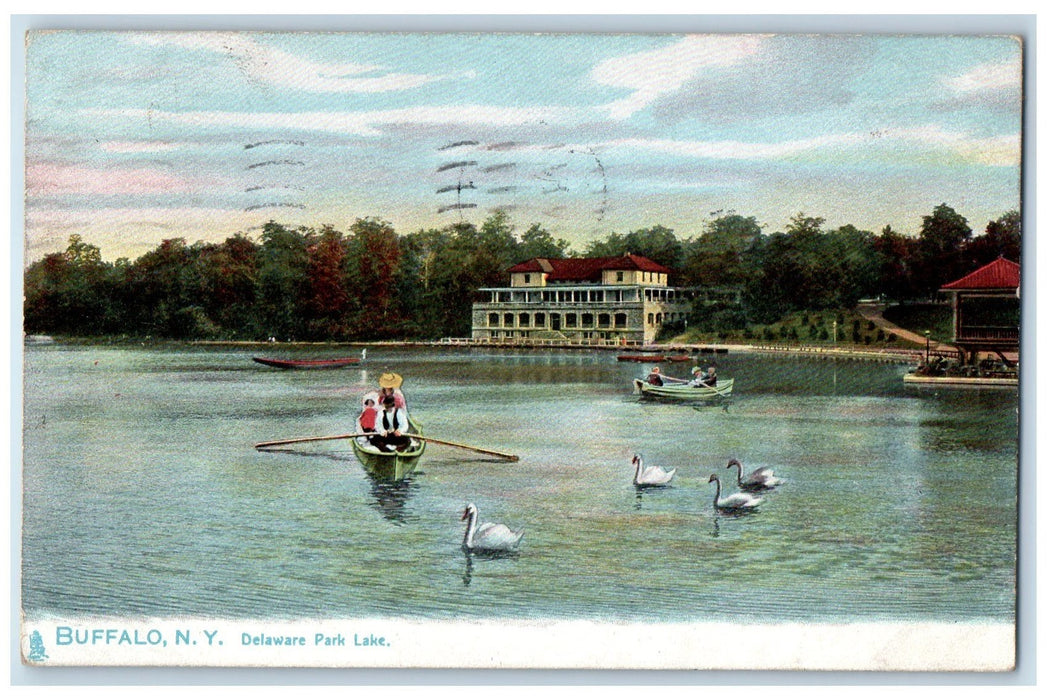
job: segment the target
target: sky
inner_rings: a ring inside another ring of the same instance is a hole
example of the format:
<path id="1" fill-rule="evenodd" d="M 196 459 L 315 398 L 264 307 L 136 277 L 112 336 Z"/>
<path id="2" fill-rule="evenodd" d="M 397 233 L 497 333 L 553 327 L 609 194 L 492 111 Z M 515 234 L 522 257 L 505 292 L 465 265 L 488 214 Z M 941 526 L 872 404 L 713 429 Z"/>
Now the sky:
<path id="1" fill-rule="evenodd" d="M 780 231 L 798 214 L 825 218 L 825 229 L 849 224 L 877 233 L 886 226 L 916 236 L 923 218 L 944 202 L 966 218 L 976 235 L 1001 214 L 1021 207 L 1022 45 L 1016 37 L 900 34 L 583 34 L 54 31 L 30 33 L 26 46 L 25 264 L 64 249 L 73 233 L 101 249 L 104 259 L 135 259 L 169 238 L 219 242 L 239 232 L 256 237 L 265 221 L 346 231 L 358 217 L 388 220 L 401 235 L 467 220 L 479 225 L 496 210 L 505 210 L 519 234 L 536 223 L 581 251 L 589 241 L 656 225 L 671 227 L 682 240 L 697 235 L 715 217 L 729 212 L 755 217 L 768 233 Z"/>

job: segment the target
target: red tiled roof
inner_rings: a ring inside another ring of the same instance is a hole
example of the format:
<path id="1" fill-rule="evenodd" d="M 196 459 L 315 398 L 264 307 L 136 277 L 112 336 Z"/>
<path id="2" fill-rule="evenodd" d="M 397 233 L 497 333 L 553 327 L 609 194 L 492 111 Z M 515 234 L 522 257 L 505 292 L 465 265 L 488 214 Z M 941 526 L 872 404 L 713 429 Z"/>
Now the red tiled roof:
<path id="1" fill-rule="evenodd" d="M 942 286 L 942 290 L 1012 289 L 1018 289 L 1020 282 L 1020 265 L 1001 257 L 958 280 L 954 281 Z"/>
<path id="2" fill-rule="evenodd" d="M 535 258 L 513 266 L 508 271 L 509 273 L 532 272 L 548 272 L 547 280 L 551 282 L 562 281 L 599 281 L 604 270 L 630 270 L 669 274 L 671 270 L 645 257 L 631 254 L 621 256 L 597 258 L 569 258 L 565 259 L 543 258 Z M 550 270 L 543 269 L 543 261 Z"/>

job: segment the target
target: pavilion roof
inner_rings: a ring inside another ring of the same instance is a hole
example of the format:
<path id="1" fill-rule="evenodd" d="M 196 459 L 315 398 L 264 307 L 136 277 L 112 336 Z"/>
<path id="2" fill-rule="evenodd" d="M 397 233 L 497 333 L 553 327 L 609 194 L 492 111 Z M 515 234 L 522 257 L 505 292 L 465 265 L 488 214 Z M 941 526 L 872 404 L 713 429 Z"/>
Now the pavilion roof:
<path id="1" fill-rule="evenodd" d="M 992 289 L 1003 290 L 1016 290 L 1020 284 L 1020 265 L 1001 257 L 996 260 L 982 267 L 959 279 L 942 286 L 941 291 L 980 290 Z"/>

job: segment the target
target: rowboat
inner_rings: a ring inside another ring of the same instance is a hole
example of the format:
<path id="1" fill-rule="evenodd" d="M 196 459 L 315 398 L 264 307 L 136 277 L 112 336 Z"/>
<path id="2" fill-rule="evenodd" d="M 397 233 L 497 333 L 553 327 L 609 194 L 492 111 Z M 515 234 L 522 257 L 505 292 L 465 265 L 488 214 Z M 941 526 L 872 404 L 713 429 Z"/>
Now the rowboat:
<path id="1" fill-rule="evenodd" d="M 682 383 L 667 383 L 661 386 L 653 385 L 642 379 L 634 379 L 634 392 L 642 396 L 686 400 L 706 400 L 729 396 L 733 388 L 733 379 L 720 379 L 715 387 L 698 386 Z"/>
<path id="2" fill-rule="evenodd" d="M 400 481 L 412 473 L 425 450 L 426 444 L 424 440 L 412 439 L 408 448 L 403 451 L 385 452 L 370 444 L 366 437 L 350 438 L 353 452 L 369 474 L 380 481 Z M 421 435 L 422 427 L 417 421 L 409 418 L 409 434 Z M 364 432 L 357 423 L 357 433 Z"/>
<path id="3" fill-rule="evenodd" d="M 264 365 L 281 369 L 311 369 L 334 368 L 342 367 L 359 364 L 361 359 L 352 357 L 328 359 L 300 360 L 281 359 L 253 357 L 253 361 Z"/>

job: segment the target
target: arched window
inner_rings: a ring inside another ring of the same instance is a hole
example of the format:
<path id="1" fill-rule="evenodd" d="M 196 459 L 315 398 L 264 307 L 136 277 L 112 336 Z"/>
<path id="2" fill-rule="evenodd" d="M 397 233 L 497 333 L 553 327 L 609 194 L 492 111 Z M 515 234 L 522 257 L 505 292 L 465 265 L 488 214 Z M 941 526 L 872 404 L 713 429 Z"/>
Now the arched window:
<path id="1" fill-rule="evenodd" d="M 530 315 L 527 313 L 521 313 L 519 316 L 519 323 L 520 327 L 528 327 L 530 324 Z"/>
<path id="2" fill-rule="evenodd" d="M 598 323 L 599 327 L 610 327 L 610 314 L 605 313 L 601 313 L 598 317 Z"/>
<path id="3" fill-rule="evenodd" d="M 505 313 L 503 319 L 503 325 L 511 327 L 514 323 L 514 315 L 511 313 Z"/>
<path id="4" fill-rule="evenodd" d="M 627 314 L 623 313 L 616 313 L 614 319 L 614 323 L 615 327 L 621 327 L 627 325 Z"/>
<path id="5" fill-rule="evenodd" d="M 584 328 L 593 326 L 594 316 L 590 313 L 582 313 L 582 327 Z"/>
<path id="6" fill-rule="evenodd" d="M 577 314 L 573 313 L 567 313 L 565 316 L 564 326 L 568 328 L 573 328 L 577 327 Z"/>
<path id="7" fill-rule="evenodd" d="M 498 326 L 499 315 L 496 313 L 490 313 L 488 319 L 488 326 Z"/>
<path id="8" fill-rule="evenodd" d="M 652 313 L 648 313 L 647 320 L 648 325 L 653 325 L 654 323 L 654 314 Z"/>

